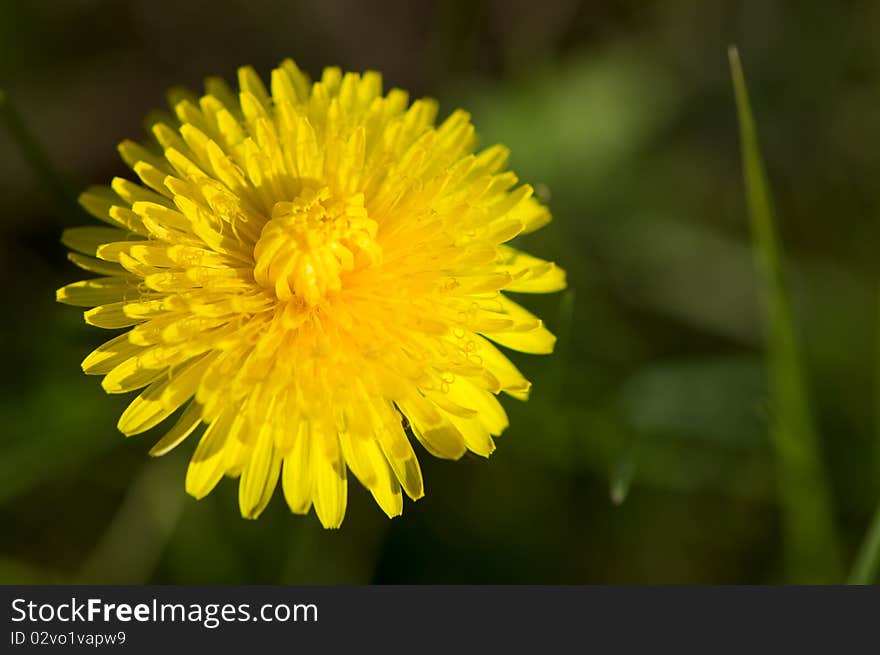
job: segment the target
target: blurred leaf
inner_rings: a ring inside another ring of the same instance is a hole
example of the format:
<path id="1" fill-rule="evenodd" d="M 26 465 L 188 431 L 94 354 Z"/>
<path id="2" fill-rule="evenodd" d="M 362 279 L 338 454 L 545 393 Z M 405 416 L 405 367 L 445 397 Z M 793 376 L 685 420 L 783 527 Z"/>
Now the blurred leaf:
<path id="1" fill-rule="evenodd" d="M 813 424 L 784 274 L 784 266 L 777 234 L 770 190 L 762 160 L 757 134 L 738 53 L 735 48 L 730 47 L 730 63 L 739 119 L 747 202 L 753 234 L 756 262 L 760 279 L 759 289 L 765 316 L 765 327 L 773 420 L 772 433 L 776 449 L 780 499 L 783 516 L 784 541 L 789 580 L 800 583 L 830 583 L 840 579 L 841 559 L 834 526 L 829 488 L 821 460 L 818 437 Z"/>
<path id="2" fill-rule="evenodd" d="M 38 567 L 12 558 L 0 557 L 0 584 L 35 585 L 64 584 L 68 582 L 64 577 L 43 566 Z"/>
<path id="3" fill-rule="evenodd" d="M 614 255 L 609 261 L 614 287 L 630 306 L 649 308 L 700 330 L 749 344 L 758 341 L 758 319 L 754 308 L 753 275 L 748 246 L 712 227 L 655 213 L 629 215 L 595 234 L 603 250 Z"/>
<path id="4" fill-rule="evenodd" d="M 60 216 L 66 216 L 70 219 L 82 217 L 74 195 L 67 183 L 46 154 L 17 110 L 7 92 L 0 88 L 0 121 L 6 128 L 34 173 L 51 197 Z"/>
<path id="5" fill-rule="evenodd" d="M 633 438 L 626 448 L 621 458 L 618 460 L 613 469 L 610 478 L 609 490 L 612 503 L 616 505 L 620 505 L 627 499 L 634 478 L 639 460 L 639 445 L 637 440 Z"/>
<path id="6" fill-rule="evenodd" d="M 42 484 L 80 470 L 96 457 L 122 443 L 112 426 L 108 409 L 96 401 L 105 400 L 103 394 L 90 389 L 91 382 L 86 380 L 72 386 L 65 377 L 44 380 L 37 393 L 26 396 L 23 401 L 0 405 L 0 423 L 5 427 L 0 443 L 0 505 Z M 63 411 L 46 411 L 60 406 Z"/>
<path id="7" fill-rule="evenodd" d="M 150 580 L 155 566 L 174 530 L 181 513 L 185 497 L 180 482 L 184 474 L 181 458 L 164 458 L 146 463 L 143 471 L 131 484 L 121 506 L 80 573 L 78 582 L 86 584 L 144 584 Z"/>
<path id="8" fill-rule="evenodd" d="M 645 53 L 646 43 L 618 43 L 602 51 L 579 51 L 558 62 L 519 71 L 518 75 L 493 86 L 482 79 L 474 80 L 440 95 L 454 98 L 473 113 L 484 146 L 499 141 L 510 147 L 517 174 L 536 182 L 543 181 L 550 185 L 563 184 L 583 194 L 614 174 L 614 170 L 671 119 L 681 98 L 676 78 L 662 58 Z"/>
<path id="9" fill-rule="evenodd" d="M 211 495 L 199 501 L 186 496 L 180 478 L 175 485 L 175 490 L 183 497 L 184 513 L 162 560 L 164 577 L 158 579 L 184 584 L 208 584 L 220 581 L 233 584 L 259 581 L 248 568 L 248 552 L 230 536 L 244 519 L 222 502 L 228 502 L 230 498 L 215 499 Z M 183 457 L 182 452 L 168 456 Z M 261 552 L 260 559 L 265 557 Z"/>
<path id="10" fill-rule="evenodd" d="M 511 428 L 499 442 L 499 453 L 492 457 L 513 457 L 532 469 L 548 470 L 563 478 L 587 471 L 602 479 L 609 479 L 609 485 L 627 485 L 627 457 L 637 456 L 632 479 L 628 483 L 697 495 L 704 493 L 763 501 L 772 499 L 768 460 L 758 448 L 717 448 L 717 442 L 703 439 L 658 439 L 635 433 L 611 399 L 602 400 L 600 409 L 587 409 L 582 406 L 546 401 L 537 396 L 523 406 L 511 405 Z M 632 454 L 628 450 L 634 443 L 636 447 Z"/>
<path id="11" fill-rule="evenodd" d="M 751 358 L 726 357 L 691 361 L 679 361 L 642 368 L 623 385 L 621 392 L 622 406 L 631 425 L 639 432 L 670 437 L 703 439 L 727 445 L 752 446 L 763 443 L 764 425 L 759 419 L 759 404 L 767 395 L 761 363 Z"/>

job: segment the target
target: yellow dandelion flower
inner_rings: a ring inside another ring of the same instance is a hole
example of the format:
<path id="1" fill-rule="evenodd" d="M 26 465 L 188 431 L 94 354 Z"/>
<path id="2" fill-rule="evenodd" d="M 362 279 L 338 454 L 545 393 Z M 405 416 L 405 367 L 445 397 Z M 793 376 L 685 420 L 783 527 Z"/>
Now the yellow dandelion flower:
<path id="1" fill-rule="evenodd" d="M 177 421 L 150 452 L 164 455 L 202 427 L 186 476 L 186 492 L 199 499 L 209 493 L 224 475 L 238 478 L 241 515 L 254 519 L 264 510 L 279 481 L 291 511 L 306 514 L 312 506 L 324 527 L 339 527 L 345 515 L 349 469 L 391 518 L 402 513 L 402 489 L 412 500 L 423 496 L 423 480 L 408 431 L 434 456 L 456 460 L 468 450 L 486 457 L 509 422 L 496 393 L 526 399 L 531 385 L 493 343 L 526 353 L 550 353 L 555 339 L 541 321 L 501 292 L 553 292 L 566 285 L 560 268 L 503 244 L 550 221 L 550 214 L 504 165 L 508 150 L 496 145 L 475 153 L 475 134 L 467 113 L 458 110 L 436 126 L 437 103 L 427 98 L 411 103 L 399 88 L 384 94 L 379 73 L 357 75 L 330 68 L 314 83 L 289 59 L 272 72 L 269 90 L 249 66 L 238 71 L 239 94 L 219 79 L 209 77 L 202 97 L 177 89 L 168 95 L 174 113 L 154 122 L 152 146 L 125 141 L 118 150 L 141 182 L 116 177 L 108 187 L 92 187 L 80 197 L 83 207 L 110 226 L 67 229 L 62 238 L 74 263 L 101 276 L 67 285 L 56 292 L 58 301 L 87 308 L 85 322 L 106 329 L 128 329 L 90 353 L 81 366 L 87 374 L 103 375 L 102 387 L 110 394 L 143 389 L 123 413 L 117 426 L 126 436 L 146 432 L 183 407 Z"/>

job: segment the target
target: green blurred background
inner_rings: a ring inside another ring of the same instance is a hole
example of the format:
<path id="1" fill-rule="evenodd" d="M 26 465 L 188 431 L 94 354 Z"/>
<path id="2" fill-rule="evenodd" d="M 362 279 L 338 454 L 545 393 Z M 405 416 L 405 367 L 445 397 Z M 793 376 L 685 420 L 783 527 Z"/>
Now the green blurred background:
<path id="1" fill-rule="evenodd" d="M 518 0 L 434 2 L 319 2 L 119 0 L 1 2 L 0 7 L 0 83 L 72 191 L 128 173 L 114 150 L 121 139 L 143 136 L 142 118 L 174 83 L 197 88 L 208 73 L 234 79 L 235 67 L 248 62 L 264 74 L 289 55 L 314 76 L 326 65 L 382 71 L 386 84 L 439 98 L 443 115 L 460 106 L 470 110 L 484 145 L 501 141 L 512 148 L 512 168 L 547 198 L 556 221 L 521 244 L 566 267 L 571 290 L 548 297 L 524 298 L 560 337 L 556 356 L 514 358 L 536 385 L 529 404 L 505 399 L 512 423 L 490 460 L 437 461 L 419 450 L 428 495 L 389 522 L 360 485 L 351 485 L 348 515 L 340 531 L 322 531 L 315 517 L 291 516 L 278 493 L 259 522 L 238 515 L 236 482 L 226 481 L 203 502 L 184 495 L 183 475 L 193 442 L 156 461 L 145 454 L 161 429 L 126 441 L 114 426 L 128 398 L 107 396 L 78 363 L 109 334 L 83 324 L 79 311 L 54 303 L 54 289 L 80 277 L 58 241 L 62 228 L 89 221 L 50 193 L 6 132 L 0 131 L 0 260 L 6 304 L 0 330 L 0 582 L 229 583 L 760 583 L 785 581 L 760 315 L 741 174 L 736 117 L 725 51 L 731 42 L 741 49 L 787 253 L 794 304 L 844 558 L 852 560 L 880 491 L 880 440 L 876 437 L 877 300 L 880 191 L 880 6 L 877 2 L 751 0 L 746 2 Z"/>

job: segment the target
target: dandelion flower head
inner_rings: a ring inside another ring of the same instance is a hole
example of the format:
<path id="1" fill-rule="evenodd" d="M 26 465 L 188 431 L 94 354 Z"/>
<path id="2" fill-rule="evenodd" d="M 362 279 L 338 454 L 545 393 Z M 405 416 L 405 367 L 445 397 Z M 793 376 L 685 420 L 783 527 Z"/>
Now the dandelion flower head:
<path id="1" fill-rule="evenodd" d="M 384 93 L 379 73 L 352 74 L 328 67 L 315 83 L 289 59 L 272 71 L 269 89 L 249 66 L 239 70 L 237 93 L 219 78 L 208 78 L 204 96 L 176 89 L 168 94 L 172 111 L 151 121 L 152 143 L 123 142 L 118 150 L 139 181 L 115 177 L 109 187 L 92 187 L 81 196 L 82 206 L 109 226 L 69 228 L 62 237 L 75 264 L 99 276 L 59 288 L 57 300 L 84 308 L 87 324 L 124 331 L 89 354 L 81 365 L 87 374 L 101 375 L 108 394 L 142 390 L 122 414 L 117 426 L 126 436 L 146 432 L 180 410 L 176 421 L 150 452 L 164 455 L 194 433 L 200 435 L 184 481 L 187 493 L 201 499 L 225 476 L 237 478 L 241 515 L 254 519 L 264 510 L 279 482 L 291 511 L 305 514 L 312 506 L 324 527 L 339 527 L 346 511 L 348 478 L 353 473 L 390 517 L 402 513 L 402 491 L 415 500 L 423 495 L 423 481 L 413 444 L 415 440 L 436 457 L 456 459 L 468 451 L 487 457 L 509 422 L 496 394 L 526 399 L 531 385 L 497 346 L 529 353 L 550 353 L 555 339 L 539 320 L 504 293 L 554 292 L 566 286 L 562 269 L 504 244 L 549 222 L 550 213 L 505 165 L 507 150 L 500 145 L 478 150 L 468 114 L 458 110 L 436 125 L 437 104 L 428 98 L 413 101 L 399 88 Z"/>

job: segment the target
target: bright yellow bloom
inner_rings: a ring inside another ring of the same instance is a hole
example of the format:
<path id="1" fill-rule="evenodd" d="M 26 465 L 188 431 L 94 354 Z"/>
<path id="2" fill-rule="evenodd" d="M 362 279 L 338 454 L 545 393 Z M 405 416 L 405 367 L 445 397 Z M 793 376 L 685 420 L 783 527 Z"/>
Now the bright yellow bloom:
<path id="1" fill-rule="evenodd" d="M 250 67 L 240 69 L 238 95 L 219 79 L 209 78 L 202 98 L 179 90 L 169 94 L 174 114 L 152 124 L 155 143 L 148 147 L 125 141 L 119 150 L 141 183 L 117 178 L 80 196 L 85 209 L 111 226 L 68 229 L 62 237 L 75 264 L 102 276 L 59 288 L 58 301 L 87 308 L 85 322 L 107 329 L 130 328 L 95 350 L 82 362 L 85 373 L 101 375 L 107 393 L 123 393 L 146 387 L 121 416 L 117 427 L 128 436 L 148 431 L 186 404 L 175 424 L 150 452 L 164 455 L 204 425 L 186 476 L 186 491 L 198 499 L 208 494 L 223 476 L 239 477 L 241 515 L 254 519 L 264 510 L 279 480 L 291 511 L 306 514 L 312 505 L 324 527 L 339 527 L 345 514 L 349 468 L 390 517 L 402 513 L 402 488 L 413 500 L 423 496 L 422 475 L 405 426 L 432 455 L 456 460 L 468 450 L 486 457 L 509 422 L 495 394 L 502 392 L 526 400 L 531 385 L 493 343 L 528 353 L 551 353 L 555 339 L 539 320 L 500 292 L 553 292 L 566 286 L 561 268 L 501 244 L 546 224 L 551 216 L 512 172 L 504 172 L 507 149 L 495 145 L 474 155 L 475 135 L 467 113 L 458 110 L 435 127 L 436 103 L 428 98 L 409 104 L 407 94 L 395 88 L 383 96 L 378 73 L 346 74 L 328 67 L 314 84 L 289 60 L 272 72 L 269 91 Z"/>

